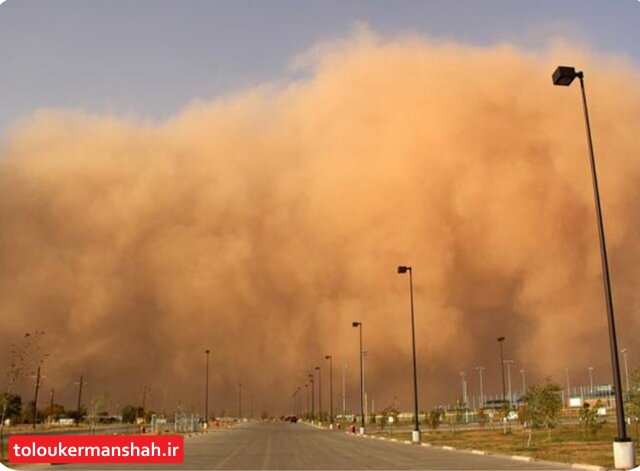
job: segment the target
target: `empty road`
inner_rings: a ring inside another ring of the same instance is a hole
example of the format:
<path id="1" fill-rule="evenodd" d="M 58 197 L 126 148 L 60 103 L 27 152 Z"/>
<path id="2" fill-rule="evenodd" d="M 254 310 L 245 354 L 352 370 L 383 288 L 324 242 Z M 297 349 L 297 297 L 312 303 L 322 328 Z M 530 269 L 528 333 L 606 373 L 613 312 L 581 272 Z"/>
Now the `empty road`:
<path id="1" fill-rule="evenodd" d="M 465 452 L 360 437 L 339 431 L 330 431 L 299 423 L 295 424 L 283 422 L 248 422 L 233 427 L 185 439 L 185 461 L 180 465 L 56 465 L 56 469 L 198 469 L 216 470 L 220 469 L 235 470 L 239 469 L 252 470 L 341 470 L 449 469 L 499 470 L 536 469 L 545 470 L 570 468 L 542 463 L 520 461 L 498 456 L 486 456 Z M 38 466 L 30 465 L 28 469 L 52 469 L 48 466 Z"/>

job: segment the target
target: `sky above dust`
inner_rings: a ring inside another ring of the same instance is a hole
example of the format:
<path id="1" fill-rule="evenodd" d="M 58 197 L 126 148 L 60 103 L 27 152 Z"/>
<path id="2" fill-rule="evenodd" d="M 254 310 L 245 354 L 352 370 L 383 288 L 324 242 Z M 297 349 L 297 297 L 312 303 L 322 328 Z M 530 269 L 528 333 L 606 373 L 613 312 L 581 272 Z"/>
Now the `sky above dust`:
<path id="1" fill-rule="evenodd" d="M 494 2 L 296 2 L 297 10 L 286 2 L 92 2 L 93 10 L 76 1 L 42 2 L 9 0 L 0 7 L 0 53 L 10 66 L 0 79 L 4 91 L 0 148 L 0 312 L 3 338 L 20 340 L 25 332 L 43 331 L 33 352 L 46 352 L 43 388 L 56 390 L 56 400 L 73 408 L 79 375 L 87 381 L 86 401 L 114 409 L 126 403 L 139 403 L 147 385 L 149 407 L 171 413 L 176 407 L 203 412 L 205 349 L 211 349 L 210 410 L 236 412 L 239 382 L 243 385 L 244 411 L 290 412 L 293 394 L 316 366 L 322 366 L 323 407 L 328 405 L 328 354 L 333 356 L 336 410 L 340 407 L 342 368 L 346 364 L 347 408 L 356 411 L 359 379 L 356 320 L 363 323 L 367 391 L 380 409 L 394 402 L 408 411 L 412 392 L 408 277 L 395 272 L 400 263 L 413 266 L 420 401 L 422 410 L 460 397 L 460 371 L 466 371 L 470 395 L 478 395 L 476 366 L 484 366 L 485 395 L 501 392 L 498 336 L 506 336 L 505 357 L 512 360 L 513 391 L 521 390 L 520 369 L 532 385 L 550 376 L 564 384 L 568 367 L 572 385 L 587 384 L 590 365 L 596 382 L 610 382 L 607 329 L 585 131 L 578 87 L 553 87 L 550 76 L 557 64 L 573 65 L 585 71 L 608 242 L 620 347 L 628 349 L 630 368 L 639 357 L 633 346 L 640 322 L 640 230 L 639 59 L 632 47 L 640 4 L 619 0 L 595 18 L 605 2 L 577 2 L 585 7 L 568 12 L 576 2 L 537 2 L 542 8 Z M 28 398 L 33 388 L 34 354 L 15 388 Z M 0 343 L 0 372 L 10 368 L 12 343 Z"/>

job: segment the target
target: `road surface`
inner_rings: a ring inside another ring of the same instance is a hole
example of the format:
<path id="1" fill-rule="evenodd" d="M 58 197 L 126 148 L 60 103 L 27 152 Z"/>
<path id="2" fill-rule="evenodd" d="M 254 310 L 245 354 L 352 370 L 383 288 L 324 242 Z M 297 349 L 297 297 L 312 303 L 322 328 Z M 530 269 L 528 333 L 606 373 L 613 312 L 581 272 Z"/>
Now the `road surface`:
<path id="1" fill-rule="evenodd" d="M 343 431 L 331 431 L 300 423 L 296 424 L 284 422 L 248 422 L 229 428 L 185 439 L 185 459 L 182 464 L 160 465 L 56 465 L 55 469 L 177 469 L 235 470 L 239 469 L 250 470 L 365 470 L 369 469 L 388 470 L 422 469 L 529 470 L 569 469 L 569 466 L 554 466 L 547 463 L 526 462 L 498 456 L 487 456 L 459 451 L 387 441 L 348 434 Z M 28 465 L 29 469 L 52 469 L 49 465 L 42 466 Z"/>

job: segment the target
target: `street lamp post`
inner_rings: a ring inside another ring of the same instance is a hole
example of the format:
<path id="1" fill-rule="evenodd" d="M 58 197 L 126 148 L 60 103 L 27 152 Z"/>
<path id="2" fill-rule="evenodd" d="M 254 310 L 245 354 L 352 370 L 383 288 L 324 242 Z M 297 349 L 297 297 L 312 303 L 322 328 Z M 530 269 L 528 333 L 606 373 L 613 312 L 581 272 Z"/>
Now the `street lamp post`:
<path id="1" fill-rule="evenodd" d="M 461 378 L 462 392 L 462 400 L 465 407 L 467 406 L 467 389 L 466 376 L 466 372 L 461 370 L 460 374 Z"/>
<path id="2" fill-rule="evenodd" d="M 484 407 L 484 402 L 483 381 L 483 374 L 484 366 L 477 366 L 475 367 L 479 374 L 480 397 L 480 405 L 479 409 Z"/>
<path id="3" fill-rule="evenodd" d="M 205 384 L 205 418 L 204 416 L 205 422 L 205 429 L 209 428 L 208 427 L 209 417 L 208 405 L 209 397 L 209 359 L 210 349 L 205 350 L 206 358 Z"/>
<path id="4" fill-rule="evenodd" d="M 304 386 L 305 386 L 306 390 L 306 407 L 305 414 L 308 418 L 310 411 L 310 405 L 309 394 L 310 396 L 309 390 L 309 386 L 307 382 Z"/>
<path id="5" fill-rule="evenodd" d="M 323 418 L 322 413 L 322 398 L 321 377 L 321 368 L 320 366 L 316 366 L 315 368 L 318 372 L 318 392 L 319 414 L 319 422 L 321 423 Z"/>
<path id="6" fill-rule="evenodd" d="M 625 369 L 626 389 L 628 393 L 630 389 L 629 380 L 629 375 L 627 359 L 627 349 L 625 348 L 620 351 L 623 353 L 624 369 Z"/>
<path id="7" fill-rule="evenodd" d="M 346 375 L 347 365 L 345 362 L 342 367 L 342 411 L 343 419 L 346 415 Z"/>
<path id="8" fill-rule="evenodd" d="M 360 434 L 363 435 L 365 434 L 365 426 L 364 403 L 364 376 L 363 359 L 362 336 L 362 322 L 356 321 L 352 321 L 352 327 L 359 329 L 359 349 L 361 381 L 360 402 L 361 421 Z"/>
<path id="9" fill-rule="evenodd" d="M 525 371 L 526 370 L 522 369 L 520 371 L 522 378 L 522 395 L 524 396 L 526 393 L 526 386 Z"/>
<path id="10" fill-rule="evenodd" d="M 332 370 L 332 356 L 330 355 L 325 355 L 325 359 L 329 360 L 329 372 L 330 394 L 330 412 L 329 417 L 330 425 L 330 429 L 333 429 L 334 420 L 333 411 L 333 382 L 332 377 L 333 379 Z"/>
<path id="11" fill-rule="evenodd" d="M 311 421 L 313 422 L 315 419 L 315 406 L 314 387 L 315 389 L 314 380 L 314 375 L 310 373 L 308 376 L 310 382 L 311 398 Z"/>
<path id="12" fill-rule="evenodd" d="M 398 274 L 409 273 L 410 289 L 411 324 L 412 347 L 413 361 L 413 375 L 414 397 L 414 429 L 412 433 L 412 443 L 420 443 L 420 431 L 419 427 L 418 404 L 417 368 L 416 355 L 415 327 L 414 316 L 413 288 L 412 277 L 412 266 L 398 266 L 397 270 Z"/>
<path id="13" fill-rule="evenodd" d="M 498 343 L 499 341 L 500 348 L 501 366 L 502 388 L 502 400 L 505 401 L 506 399 L 505 376 L 504 371 L 504 358 L 503 343 L 505 339 L 504 335 L 497 338 Z"/>
<path id="14" fill-rule="evenodd" d="M 567 390 L 566 408 L 570 407 L 570 397 L 571 399 L 570 384 L 569 369 L 567 366 L 565 369 L 566 376 Z"/>
<path id="15" fill-rule="evenodd" d="M 242 418 L 242 383 L 238 383 L 238 417 L 240 421 Z"/>
<path id="16" fill-rule="evenodd" d="M 510 365 L 515 362 L 512 360 L 506 359 L 508 360 L 504 360 L 504 362 L 507 366 L 507 370 L 508 392 L 509 403 L 510 409 L 513 405 L 512 384 L 511 382 Z"/>
<path id="17" fill-rule="evenodd" d="M 83 385 L 86 384 L 83 380 L 83 376 L 81 373 L 80 378 L 78 383 L 77 383 L 79 387 L 78 392 L 78 397 L 76 413 L 76 422 L 75 427 L 79 427 L 81 415 L 80 410 L 81 406 L 81 402 Z"/>
<path id="18" fill-rule="evenodd" d="M 34 430 L 36 428 L 37 418 L 37 413 L 38 397 L 40 385 L 41 375 L 41 365 L 39 365 L 37 369 L 37 373 L 35 386 L 34 403 L 33 423 L 32 426 Z M 8 395 L 4 400 L 8 401 Z"/>
<path id="19" fill-rule="evenodd" d="M 48 422 L 52 423 L 53 419 L 54 401 L 54 388 L 50 389 L 49 400 L 50 400 L 49 407 L 49 415 Z"/>
<path id="20" fill-rule="evenodd" d="M 593 373 L 594 367 L 590 366 L 588 369 L 590 385 L 590 391 L 589 389 L 590 394 L 593 394 Z"/>
<path id="21" fill-rule="evenodd" d="M 504 413 L 503 422 L 503 433 L 505 434 L 510 431 L 510 426 L 508 422 L 508 418 L 507 414 L 510 407 L 510 402 L 507 408 L 506 397 L 505 381 L 504 362 L 504 354 L 503 343 L 505 339 L 504 335 L 497 338 L 500 346 L 501 367 L 502 389 L 502 408 Z"/>
<path id="22" fill-rule="evenodd" d="M 469 418 L 469 408 L 467 392 L 467 387 L 466 372 L 461 370 L 460 374 L 462 381 L 462 399 L 463 405 L 465 412 L 465 422 L 467 422 L 468 424 Z"/>
<path id="23" fill-rule="evenodd" d="M 595 205 L 600 248 L 601 261 L 608 325 L 611 360 L 615 395 L 618 436 L 614 440 L 613 446 L 614 458 L 614 467 L 619 468 L 632 468 L 635 464 L 635 454 L 631 440 L 627 435 L 622 392 L 614 311 L 604 229 L 600 200 L 596 166 L 584 82 L 584 75 L 582 71 L 577 72 L 574 67 L 559 66 L 552 75 L 553 85 L 569 86 L 576 77 L 579 79 L 581 91 L 587 137 Z"/>

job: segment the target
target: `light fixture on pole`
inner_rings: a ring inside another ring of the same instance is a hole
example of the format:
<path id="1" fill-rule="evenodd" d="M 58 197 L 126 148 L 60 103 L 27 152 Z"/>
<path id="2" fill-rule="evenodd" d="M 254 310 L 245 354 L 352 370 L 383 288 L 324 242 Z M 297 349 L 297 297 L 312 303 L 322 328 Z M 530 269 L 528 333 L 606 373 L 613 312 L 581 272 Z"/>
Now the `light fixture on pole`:
<path id="1" fill-rule="evenodd" d="M 506 359 L 508 360 L 504 360 L 504 362 L 507 366 L 507 372 L 508 390 L 508 394 L 509 408 L 513 407 L 513 400 L 512 387 L 510 369 L 510 365 L 514 363 L 514 360 L 512 360 Z"/>
<path id="2" fill-rule="evenodd" d="M 364 357 L 362 345 L 362 322 L 356 321 L 352 321 L 352 327 L 359 328 L 359 349 L 361 380 L 360 403 L 361 421 L 360 434 L 364 436 L 365 430 L 364 400 L 364 372 L 363 357 Z"/>
<path id="3" fill-rule="evenodd" d="M 322 410 L 322 403 L 321 372 L 321 367 L 317 365 L 314 369 L 318 371 L 318 390 L 319 416 L 319 422 L 321 423 L 323 419 Z"/>
<path id="4" fill-rule="evenodd" d="M 88 383 L 83 381 L 83 376 L 81 373 L 80 378 L 78 383 L 78 396 L 76 414 L 76 422 L 74 426 L 79 427 L 80 422 L 81 418 L 81 402 L 83 386 Z"/>
<path id="5" fill-rule="evenodd" d="M 615 320 L 607 253 L 604 226 L 601 207 L 597 174 L 588 109 L 584 81 L 584 75 L 582 71 L 576 71 L 574 67 L 566 66 L 559 66 L 552 74 L 553 85 L 569 86 L 575 78 L 579 79 L 581 91 L 589 154 L 596 213 L 597 226 L 599 239 L 603 281 L 608 325 L 610 349 L 616 408 L 617 429 L 618 435 L 613 442 L 614 467 L 628 469 L 635 466 L 635 454 L 633 444 L 627 434 L 621 383 Z"/>
<path id="6" fill-rule="evenodd" d="M 342 367 L 342 411 L 343 419 L 346 415 L 346 375 L 347 365 L 345 362 Z"/>
<path id="7" fill-rule="evenodd" d="M 38 396 L 40 387 L 41 379 L 41 368 L 42 362 L 38 365 L 35 385 L 34 404 L 33 420 L 32 427 L 34 430 L 36 427 L 37 420 L 37 416 Z M 5 401 L 9 400 L 9 396 L 5 396 Z"/>
<path id="8" fill-rule="evenodd" d="M 566 408 L 570 407 L 570 400 L 571 394 L 570 389 L 571 391 L 570 385 L 569 368 L 567 367 L 565 368 L 566 378 L 567 389 Z"/>
<path id="9" fill-rule="evenodd" d="M 593 373 L 594 367 L 590 366 L 588 369 L 590 385 L 590 394 L 593 394 Z"/>
<path id="10" fill-rule="evenodd" d="M 311 372 L 308 376 L 310 382 L 311 398 L 311 421 L 313 422 L 315 419 L 315 406 L 314 387 L 315 389 L 314 380 L 314 376 Z"/>
<path id="11" fill-rule="evenodd" d="M 204 417 L 205 421 L 204 426 L 206 430 L 208 428 L 209 418 L 208 404 L 209 398 L 209 359 L 210 349 L 205 350 L 206 358 L 205 384 L 205 412 Z"/>
<path id="12" fill-rule="evenodd" d="M 630 392 L 629 375 L 627 359 L 627 349 L 625 348 L 621 350 L 621 352 L 623 355 L 624 367 L 625 371 L 626 387 L 627 392 Z"/>
<path id="13" fill-rule="evenodd" d="M 333 429 L 334 420 L 333 411 L 333 384 L 332 377 L 333 379 L 332 370 L 332 356 L 330 355 L 325 355 L 325 359 L 329 360 L 329 372 L 330 394 L 330 412 L 329 417 L 330 425 L 330 429 Z"/>
<path id="14" fill-rule="evenodd" d="M 310 401 L 309 384 L 307 383 L 305 383 L 306 393 L 306 408 L 305 415 L 308 419 L 308 417 L 310 413 Z"/>
<path id="15" fill-rule="evenodd" d="M 506 401 L 506 389 L 505 385 L 504 362 L 504 356 L 503 343 L 505 339 L 504 335 L 497 338 L 498 343 L 499 341 L 500 349 L 500 356 L 501 360 L 500 362 L 501 366 L 502 388 L 502 402 Z"/>
<path id="16" fill-rule="evenodd" d="M 483 380 L 483 376 L 484 366 L 477 366 L 474 368 L 478 371 L 479 375 L 480 400 L 479 408 L 484 408 L 484 401 Z"/>
<path id="17" fill-rule="evenodd" d="M 397 270 L 398 274 L 409 273 L 410 291 L 411 324 L 412 351 L 413 359 L 413 375 L 414 397 L 414 429 L 412 432 L 412 443 L 420 443 L 420 435 L 418 411 L 418 396 L 417 373 L 416 348 L 414 310 L 412 274 L 412 266 L 398 266 Z"/>
<path id="18" fill-rule="evenodd" d="M 466 372 L 461 370 L 460 374 L 462 387 L 462 401 L 465 408 L 467 408 L 468 407 L 467 402 L 467 391 Z"/>
<path id="19" fill-rule="evenodd" d="M 497 338 L 500 346 L 501 367 L 502 387 L 502 410 L 504 415 L 503 420 L 503 434 L 510 432 L 510 425 L 508 419 L 508 412 L 510 408 L 510 402 L 507 402 L 506 397 L 505 381 L 504 362 L 504 354 L 503 343 L 505 339 L 504 335 Z"/>

